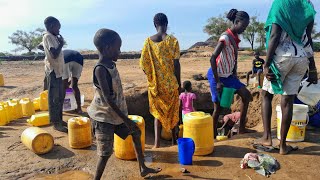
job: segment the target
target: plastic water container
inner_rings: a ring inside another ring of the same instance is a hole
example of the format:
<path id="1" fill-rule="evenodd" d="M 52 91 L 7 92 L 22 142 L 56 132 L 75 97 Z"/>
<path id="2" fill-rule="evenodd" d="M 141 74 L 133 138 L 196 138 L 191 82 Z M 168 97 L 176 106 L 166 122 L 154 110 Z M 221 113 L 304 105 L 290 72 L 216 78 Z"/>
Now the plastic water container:
<path id="1" fill-rule="evenodd" d="M 237 90 L 233 88 L 231 88 L 223 87 L 220 101 L 220 106 L 226 108 L 230 108 L 231 105 L 233 101 L 235 91 Z"/>
<path id="2" fill-rule="evenodd" d="M 124 140 L 115 134 L 114 137 L 114 148 L 115 156 L 120 159 L 125 160 L 132 160 L 136 159 L 136 155 L 134 149 L 133 143 L 132 136 L 130 135 Z M 142 150 L 144 153 L 145 147 L 145 122 L 143 118 L 143 117 L 135 115 L 129 115 L 128 118 L 135 122 L 138 126 L 141 131 L 141 142 Z"/>
<path id="3" fill-rule="evenodd" d="M 66 95 L 64 101 L 63 107 L 63 111 L 71 111 L 76 109 L 77 107 L 76 100 L 72 89 L 70 88 L 66 90 Z"/>
<path id="4" fill-rule="evenodd" d="M 307 127 L 308 121 L 308 112 L 309 110 L 307 105 L 298 104 L 294 104 L 293 107 L 293 112 L 292 121 L 285 141 L 298 142 L 304 141 L 305 137 L 306 125 Z M 281 128 L 282 116 L 281 107 L 279 104 L 276 108 L 277 114 L 277 137 L 280 141 L 281 137 Z"/>
<path id="5" fill-rule="evenodd" d="M 22 110 L 22 106 L 19 101 L 19 99 L 12 99 L 8 101 L 7 101 L 9 106 L 10 112 L 10 113 L 12 116 L 12 118 L 13 120 L 22 118 L 23 116 Z"/>
<path id="6" fill-rule="evenodd" d="M 46 131 L 37 127 L 30 127 L 26 129 L 25 129 L 22 134 L 21 136 L 21 140 L 24 145 L 35 153 L 38 154 L 44 154 L 49 152 L 53 148 L 54 144 L 54 140 L 51 134 L 50 134 Z"/>
<path id="7" fill-rule="evenodd" d="M 33 102 L 29 100 L 31 99 L 28 98 L 24 98 L 20 100 L 20 104 L 22 105 L 22 113 L 24 117 L 29 117 L 35 114 L 34 105 L 33 107 Z"/>
<path id="8" fill-rule="evenodd" d="M 11 108 L 8 103 L 9 102 L 0 102 L 0 106 L 2 106 L 6 114 L 7 123 L 8 123 L 13 120 L 13 118 L 11 112 Z"/>
<path id="9" fill-rule="evenodd" d="M 177 140 L 178 144 L 178 155 L 179 161 L 181 165 L 192 165 L 192 158 L 195 151 L 195 145 L 194 141 L 190 138 L 180 138 Z"/>
<path id="10" fill-rule="evenodd" d="M 183 125 L 184 130 L 183 131 L 183 137 L 186 138 L 192 138 L 195 144 L 195 151 L 194 155 L 207 155 L 212 153 L 214 148 L 213 127 L 213 120 L 210 114 L 198 111 L 199 112 L 193 112 L 189 113 L 184 116 Z"/>
<path id="11" fill-rule="evenodd" d="M 2 106 L 0 104 L 0 126 L 3 126 L 7 124 L 8 122 L 6 109 Z"/>
<path id="12" fill-rule="evenodd" d="M 179 126 L 179 132 L 178 137 L 181 138 L 183 137 L 183 124 L 182 124 L 180 125 Z"/>
<path id="13" fill-rule="evenodd" d="M 88 147 L 92 145 L 92 137 L 91 122 L 89 118 L 85 117 L 76 117 L 68 120 L 68 129 L 69 147 L 77 149 L 84 148 Z"/>
<path id="14" fill-rule="evenodd" d="M 39 102 L 40 106 L 40 110 L 43 111 L 47 111 L 48 109 L 48 91 L 46 90 L 40 93 L 40 104 Z"/>
<path id="15" fill-rule="evenodd" d="M 40 114 L 32 115 L 30 119 L 27 120 L 28 123 L 33 126 L 42 126 L 49 125 L 50 123 L 49 117 L 49 113 L 42 113 Z"/>
<path id="16" fill-rule="evenodd" d="M 168 141 L 172 139 L 172 132 L 170 131 L 166 131 L 163 127 L 161 130 L 161 134 L 160 134 L 162 139 L 163 139 Z"/>
<path id="17" fill-rule="evenodd" d="M 0 86 L 4 86 L 4 77 L 0 72 Z"/>
<path id="18" fill-rule="evenodd" d="M 36 111 L 40 110 L 40 97 L 33 99 L 33 104 L 35 112 Z"/>

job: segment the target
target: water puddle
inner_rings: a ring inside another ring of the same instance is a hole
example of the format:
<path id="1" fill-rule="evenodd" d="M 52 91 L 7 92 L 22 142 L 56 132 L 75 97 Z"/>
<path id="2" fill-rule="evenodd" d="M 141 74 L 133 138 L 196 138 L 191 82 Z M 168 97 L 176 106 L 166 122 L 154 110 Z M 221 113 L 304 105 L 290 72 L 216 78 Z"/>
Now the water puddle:
<path id="1" fill-rule="evenodd" d="M 81 171 L 68 171 L 60 174 L 53 174 L 47 175 L 41 174 L 43 175 L 38 175 L 32 178 L 29 179 L 32 180 L 90 180 L 94 178 L 89 174 L 85 172 Z"/>

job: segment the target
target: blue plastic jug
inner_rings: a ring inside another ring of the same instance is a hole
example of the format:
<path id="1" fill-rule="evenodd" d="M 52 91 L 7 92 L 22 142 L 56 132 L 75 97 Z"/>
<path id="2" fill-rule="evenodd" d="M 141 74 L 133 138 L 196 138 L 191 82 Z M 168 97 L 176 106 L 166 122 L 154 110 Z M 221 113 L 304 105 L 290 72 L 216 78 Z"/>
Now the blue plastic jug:
<path id="1" fill-rule="evenodd" d="M 179 161 L 181 165 L 192 165 L 192 158 L 195 151 L 195 145 L 194 141 L 190 138 L 179 138 L 178 141 L 178 153 Z"/>

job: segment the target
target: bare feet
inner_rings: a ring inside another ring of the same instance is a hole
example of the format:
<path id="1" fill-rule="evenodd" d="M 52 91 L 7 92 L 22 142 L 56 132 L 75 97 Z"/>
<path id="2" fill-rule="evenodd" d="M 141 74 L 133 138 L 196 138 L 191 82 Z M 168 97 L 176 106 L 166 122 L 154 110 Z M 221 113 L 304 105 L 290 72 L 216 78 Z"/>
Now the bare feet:
<path id="1" fill-rule="evenodd" d="M 263 138 L 260 138 L 254 141 L 254 144 L 257 144 L 265 146 L 272 146 L 272 139 L 271 138 L 267 138 L 261 137 Z"/>
<path id="2" fill-rule="evenodd" d="M 297 146 L 292 147 L 294 146 L 287 145 L 284 147 L 280 147 L 280 152 L 279 152 L 281 155 L 285 155 L 291 152 L 291 151 L 295 151 L 299 149 L 298 148 Z"/>
<path id="3" fill-rule="evenodd" d="M 161 171 L 163 170 L 160 168 L 153 169 L 151 168 L 145 167 L 147 168 L 143 168 L 141 171 L 141 177 L 144 177 L 151 173 L 152 174 L 156 174 L 160 172 Z"/>

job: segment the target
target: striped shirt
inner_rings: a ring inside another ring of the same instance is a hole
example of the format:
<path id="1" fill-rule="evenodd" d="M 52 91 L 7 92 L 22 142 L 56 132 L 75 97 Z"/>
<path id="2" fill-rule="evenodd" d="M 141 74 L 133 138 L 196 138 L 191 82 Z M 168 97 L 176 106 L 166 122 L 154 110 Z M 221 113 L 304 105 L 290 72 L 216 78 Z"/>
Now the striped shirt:
<path id="1" fill-rule="evenodd" d="M 216 60 L 217 68 L 217 72 L 219 77 L 224 77 L 226 78 L 233 74 L 233 71 L 235 67 L 236 62 L 235 51 L 234 47 L 231 40 L 230 41 L 229 36 L 225 35 L 222 35 L 219 40 L 219 42 L 223 42 L 225 46 L 222 50 L 220 54 Z M 238 47 L 240 40 L 237 34 L 235 36 L 229 28 L 226 32 L 233 37 Z"/>
<path id="2" fill-rule="evenodd" d="M 46 74 L 50 74 L 53 70 L 55 72 L 56 76 L 56 78 L 59 78 L 63 76 L 63 72 L 64 60 L 63 54 L 62 50 L 56 59 L 53 58 L 51 54 L 50 49 L 53 48 L 57 49 L 59 46 L 59 42 L 56 36 L 55 36 L 49 32 L 45 32 L 43 36 L 43 45 L 45 54 L 45 58 L 44 63 L 45 61 L 45 70 Z"/>

